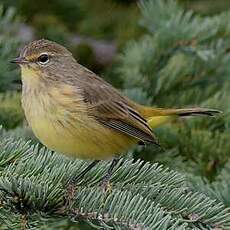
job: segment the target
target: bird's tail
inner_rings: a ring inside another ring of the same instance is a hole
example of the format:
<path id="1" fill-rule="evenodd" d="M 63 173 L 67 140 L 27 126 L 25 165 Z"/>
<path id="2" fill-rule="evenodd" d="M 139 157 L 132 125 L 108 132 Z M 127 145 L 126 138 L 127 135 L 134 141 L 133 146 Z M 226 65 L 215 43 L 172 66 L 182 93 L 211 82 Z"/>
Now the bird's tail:
<path id="1" fill-rule="evenodd" d="M 163 124 L 171 121 L 175 119 L 175 118 L 182 117 L 201 116 L 210 116 L 212 117 L 220 113 L 221 113 L 221 111 L 213 109 L 199 108 L 195 108 L 175 109 L 164 109 L 162 108 L 142 107 L 141 112 L 142 116 L 147 120 L 149 125 L 151 128 L 155 128 Z"/>

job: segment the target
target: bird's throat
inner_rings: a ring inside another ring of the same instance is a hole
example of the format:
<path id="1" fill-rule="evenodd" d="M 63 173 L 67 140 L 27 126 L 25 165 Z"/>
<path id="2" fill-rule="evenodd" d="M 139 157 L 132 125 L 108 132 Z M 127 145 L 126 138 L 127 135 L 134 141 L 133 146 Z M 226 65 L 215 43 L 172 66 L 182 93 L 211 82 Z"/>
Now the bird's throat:
<path id="1" fill-rule="evenodd" d="M 22 80 L 23 84 L 27 86 L 36 89 L 34 88 L 39 88 L 40 86 L 41 80 L 42 82 L 41 76 L 38 71 L 26 66 L 22 66 L 21 68 L 21 72 Z"/>

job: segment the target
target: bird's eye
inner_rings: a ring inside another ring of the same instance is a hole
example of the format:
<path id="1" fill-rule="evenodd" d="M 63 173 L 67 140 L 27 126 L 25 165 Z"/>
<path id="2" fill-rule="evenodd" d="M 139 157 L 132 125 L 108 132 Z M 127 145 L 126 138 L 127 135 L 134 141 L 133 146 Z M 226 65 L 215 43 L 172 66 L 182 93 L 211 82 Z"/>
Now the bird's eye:
<path id="1" fill-rule="evenodd" d="M 38 62 L 43 65 L 48 63 L 49 62 L 49 58 L 48 54 L 41 54 L 38 58 Z"/>

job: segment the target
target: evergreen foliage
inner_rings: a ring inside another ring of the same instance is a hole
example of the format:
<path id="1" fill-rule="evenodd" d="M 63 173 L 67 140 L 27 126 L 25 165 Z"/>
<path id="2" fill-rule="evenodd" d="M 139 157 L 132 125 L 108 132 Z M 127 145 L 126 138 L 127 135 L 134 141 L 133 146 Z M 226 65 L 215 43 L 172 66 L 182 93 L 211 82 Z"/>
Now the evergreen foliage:
<path id="1" fill-rule="evenodd" d="M 140 102 L 144 104 L 148 103 L 161 107 L 180 107 L 199 106 L 215 108 L 222 110 L 224 114 L 214 119 L 197 118 L 193 120 L 176 122 L 172 124 L 156 130 L 159 139 L 166 150 L 164 154 L 153 148 L 147 148 L 143 151 L 137 150 L 134 155 L 145 158 L 144 159 L 161 162 L 184 172 L 189 172 L 194 174 L 208 177 L 209 180 L 214 180 L 220 171 L 225 165 L 229 158 L 230 118 L 230 109 L 229 105 L 230 93 L 230 83 L 229 78 L 230 70 L 229 66 L 230 58 L 229 52 L 230 28 L 227 22 L 230 17 L 230 13 L 226 12 L 210 17 L 201 17 L 195 14 L 191 11 L 186 11 L 175 1 L 167 1 L 154 0 L 150 1 L 141 1 L 140 6 L 143 16 L 141 23 L 146 29 L 146 35 L 138 41 L 129 43 L 120 59 L 121 65 L 119 70 L 124 79 L 124 87 L 127 94 Z"/>
<path id="2" fill-rule="evenodd" d="M 197 119 L 186 121 L 178 121 L 155 130 L 165 150 L 164 152 L 151 146 L 136 149 L 125 158 L 121 159 L 112 176 L 112 191 L 106 194 L 101 191 L 98 184 L 110 165 L 106 162 L 101 162 L 79 182 L 75 199 L 70 209 L 64 206 L 67 183 L 81 172 L 90 163 L 79 160 L 72 160 L 46 149 L 39 144 L 29 141 L 31 134 L 27 127 L 20 126 L 13 130 L 0 130 L 0 229 L 90 229 L 94 228 L 111 229 L 171 229 L 230 229 L 230 176 L 229 145 L 230 133 L 230 109 L 229 105 L 230 93 L 230 84 L 229 79 L 230 69 L 229 38 L 230 28 L 228 24 L 230 13 L 226 12 L 210 17 L 201 17 L 190 11 L 186 11 L 174 0 L 150 0 L 139 3 L 142 14 L 141 24 L 145 29 L 145 36 L 138 41 L 129 43 L 121 56 L 118 71 L 122 76 L 125 93 L 142 103 L 165 107 L 200 106 L 222 109 L 224 114 L 214 119 Z M 6 67 L 6 61 L 14 55 L 17 42 L 13 37 L 16 23 L 12 9 L 0 12 L 0 24 L 6 27 L 0 26 L 0 49 L 4 51 L 0 55 L 0 87 L 4 86 L 1 90 L 15 85 L 16 74 L 10 67 Z M 23 117 L 20 107 L 19 94 L 8 93 L 0 97 L 0 121 L 7 128 L 13 128 L 22 123 Z M 163 163 L 149 163 L 145 160 Z M 131 158 L 132 153 L 136 159 Z"/>
<path id="3" fill-rule="evenodd" d="M 113 188 L 111 193 L 106 194 L 101 191 L 97 184 L 107 169 L 108 164 L 104 162 L 100 163 L 96 168 L 87 174 L 77 187 L 76 198 L 71 210 L 64 210 L 64 198 L 66 185 L 70 179 L 82 171 L 88 163 L 80 160 L 73 161 L 50 151 L 21 140 L 15 141 L 2 131 L 0 142 L 0 194 L 2 206 L 0 210 L 0 216 L 2 224 L 2 229 L 17 228 L 24 226 L 24 228 L 54 229 L 65 221 L 65 227 L 74 225 L 68 219 L 74 221 L 85 220 L 93 226 L 102 226 L 107 229 L 112 227 L 116 229 L 208 229 L 216 227 L 230 227 L 230 215 L 223 204 L 200 193 L 191 191 L 187 185 L 186 179 L 183 175 L 165 168 L 157 164 L 152 165 L 143 161 L 121 160 L 112 178 Z"/>
<path id="4" fill-rule="evenodd" d="M 4 93 L 0 94 L 0 124 L 4 126 L 3 127 L 7 129 L 11 129 L 16 127 L 22 124 L 23 120 L 24 120 L 24 116 L 21 105 L 21 94 L 14 92 L 6 92 L 8 93 Z"/>
<path id="5" fill-rule="evenodd" d="M 0 5 L 0 71 L 0 92 L 12 89 L 16 89 L 17 84 L 16 84 L 19 79 L 19 75 L 16 72 L 16 71 L 9 62 L 16 57 L 11 55 L 14 55 L 17 53 L 16 50 L 19 45 L 19 40 L 15 37 L 17 30 L 17 28 L 18 24 L 16 19 L 15 18 L 15 12 L 13 8 L 10 8 L 6 10 L 4 10 L 3 6 Z"/>

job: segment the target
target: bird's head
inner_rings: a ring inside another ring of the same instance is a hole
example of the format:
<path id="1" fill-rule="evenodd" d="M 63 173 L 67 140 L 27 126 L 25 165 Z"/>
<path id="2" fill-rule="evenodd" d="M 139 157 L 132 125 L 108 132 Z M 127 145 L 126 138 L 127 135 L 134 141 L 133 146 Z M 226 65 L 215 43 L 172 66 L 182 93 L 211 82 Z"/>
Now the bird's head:
<path id="1" fill-rule="evenodd" d="M 54 42 L 48 40 L 42 39 L 41 40 L 37 40 L 30 43 L 23 48 L 20 53 L 19 57 L 18 57 L 11 61 L 11 63 L 16 63 L 21 67 L 22 73 L 22 78 L 28 78 L 32 79 L 32 78 L 41 76 L 43 78 L 53 78 L 57 77 L 61 75 L 65 75 L 67 69 L 71 70 L 71 67 L 75 61 L 71 53 L 64 47 Z"/>

